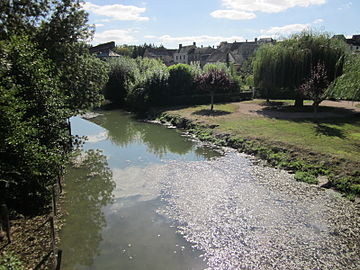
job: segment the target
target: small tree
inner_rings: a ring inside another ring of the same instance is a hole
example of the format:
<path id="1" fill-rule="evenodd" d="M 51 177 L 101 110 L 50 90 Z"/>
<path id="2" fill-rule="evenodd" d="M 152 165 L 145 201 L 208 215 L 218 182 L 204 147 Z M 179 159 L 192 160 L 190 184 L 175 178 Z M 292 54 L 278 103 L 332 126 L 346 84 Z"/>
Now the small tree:
<path id="1" fill-rule="evenodd" d="M 211 95 L 211 106 L 210 110 L 212 111 L 213 110 L 214 98 L 214 93 L 219 90 L 223 88 L 227 88 L 230 89 L 232 82 L 228 74 L 222 70 L 219 70 L 213 69 L 201 75 L 197 78 L 197 83 L 200 89 L 207 91 L 209 91 Z"/>
<path id="2" fill-rule="evenodd" d="M 327 78 L 327 75 L 324 64 L 319 62 L 311 69 L 311 73 L 309 78 L 299 87 L 300 92 L 305 96 L 310 97 L 313 101 L 314 114 L 318 112 L 317 111 L 319 105 L 326 97 L 326 93 L 325 93 L 329 85 L 329 82 Z"/>

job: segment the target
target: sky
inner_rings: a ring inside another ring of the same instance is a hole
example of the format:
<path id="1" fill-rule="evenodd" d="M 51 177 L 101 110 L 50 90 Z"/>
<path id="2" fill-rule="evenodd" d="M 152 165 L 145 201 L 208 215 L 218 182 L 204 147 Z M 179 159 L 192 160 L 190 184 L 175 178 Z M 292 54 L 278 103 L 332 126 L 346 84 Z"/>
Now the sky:
<path id="1" fill-rule="evenodd" d="M 347 37 L 360 33 L 360 0 L 225 0 L 89 0 L 82 5 L 89 14 L 89 23 L 95 25 L 95 34 L 91 43 L 95 45 L 111 41 L 115 41 L 117 45 L 126 44 L 130 45 L 149 44 L 162 45 L 168 48 L 177 48 L 179 44 L 190 45 L 194 42 L 199 46 L 215 46 L 224 40 L 229 42 L 251 40 L 255 38 L 271 37 L 279 40 L 306 29 L 311 29 L 318 32 L 327 32 L 331 34 L 343 34 Z"/>

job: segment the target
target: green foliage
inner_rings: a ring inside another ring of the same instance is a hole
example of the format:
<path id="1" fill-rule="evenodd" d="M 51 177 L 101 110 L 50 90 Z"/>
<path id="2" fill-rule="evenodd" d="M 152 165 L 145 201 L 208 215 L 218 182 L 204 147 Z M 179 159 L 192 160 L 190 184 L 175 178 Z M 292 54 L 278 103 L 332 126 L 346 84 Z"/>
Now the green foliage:
<path id="1" fill-rule="evenodd" d="M 301 171 L 297 171 L 294 176 L 295 180 L 305 182 L 311 184 L 317 184 L 318 182 L 317 178 L 315 176 L 308 172 Z"/>
<path id="2" fill-rule="evenodd" d="M 52 66 L 26 37 L 13 37 L 7 42 L 1 42 L 0 47 L 1 57 L 6 66 L 1 67 L 0 96 L 1 103 L 0 110 L 0 124 L 2 128 L 0 132 L 0 203 L 6 203 L 12 208 L 24 212 L 30 212 L 45 204 L 48 198 L 49 192 L 47 188 L 55 178 L 65 159 L 64 148 L 69 139 L 66 128 L 66 118 L 68 114 L 64 107 L 64 98 L 59 89 L 58 77 L 54 74 Z"/>
<path id="3" fill-rule="evenodd" d="M 160 105 L 164 104 L 166 100 L 167 90 L 167 81 L 169 77 L 169 73 L 167 68 L 165 64 L 161 61 L 157 59 L 145 58 L 136 58 L 137 67 L 137 71 L 135 78 L 134 87 L 129 91 L 126 99 L 128 105 L 134 109 L 142 111 L 147 110 L 150 105 Z"/>
<path id="4" fill-rule="evenodd" d="M 257 52 L 253 63 L 254 73 L 254 82 L 256 87 L 266 89 L 266 95 L 268 99 L 274 91 L 281 89 L 287 89 L 293 92 L 292 96 L 298 99 L 303 97 L 298 91 L 300 85 L 304 83 L 311 75 L 311 69 L 319 63 L 324 65 L 328 81 L 331 82 L 342 73 L 344 57 L 347 51 L 346 45 L 343 41 L 336 39 L 331 39 L 327 34 L 315 34 L 311 32 L 303 32 L 288 39 L 275 44 L 269 44 L 261 46 Z"/>
<path id="5" fill-rule="evenodd" d="M 135 60 L 127 57 L 119 57 L 115 58 L 111 58 L 106 61 L 110 65 L 109 77 L 108 81 L 104 89 L 104 94 L 105 98 L 115 103 L 124 104 L 125 99 L 129 91 L 134 87 L 136 78 L 138 73 L 139 73 L 137 63 Z"/>
<path id="6" fill-rule="evenodd" d="M 169 72 L 169 78 L 168 82 L 169 90 L 169 94 L 175 96 L 184 95 L 193 93 L 195 88 L 194 81 L 194 69 L 192 69 L 189 65 L 185 64 L 178 64 L 171 66 L 168 68 Z"/>
<path id="7" fill-rule="evenodd" d="M 34 213 L 47 204 L 50 193 L 47 187 L 53 183 L 67 160 L 68 144 L 70 140 L 66 120 L 70 116 L 99 105 L 102 99 L 101 90 L 107 79 L 107 64 L 90 55 L 87 46 L 83 42 L 92 37 L 93 29 L 87 23 L 87 14 L 82 8 L 80 0 L 55 0 L 51 1 L 43 0 L 37 1 L 33 0 L 15 1 L 5 0 L 0 2 L 0 62 L 0 123 L 1 127 L 0 134 L 0 203 L 6 203 L 10 207 L 22 213 Z"/>
<path id="8" fill-rule="evenodd" d="M 344 67 L 344 74 L 337 79 L 329 90 L 329 94 L 335 98 L 351 100 L 360 100 L 360 56 L 356 55 L 352 55 L 348 57 Z"/>
<path id="9" fill-rule="evenodd" d="M 23 270 L 24 268 L 22 263 L 18 257 L 18 256 L 15 255 L 11 253 L 2 253 L 0 257 L 0 270 Z"/>

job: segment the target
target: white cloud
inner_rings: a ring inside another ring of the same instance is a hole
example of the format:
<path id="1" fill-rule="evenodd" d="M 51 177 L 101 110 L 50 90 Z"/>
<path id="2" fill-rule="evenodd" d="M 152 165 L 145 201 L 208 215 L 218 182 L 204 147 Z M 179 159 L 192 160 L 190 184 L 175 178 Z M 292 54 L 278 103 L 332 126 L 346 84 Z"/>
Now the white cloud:
<path id="1" fill-rule="evenodd" d="M 265 36 L 269 37 L 277 38 L 281 37 L 300 32 L 304 30 L 309 29 L 311 25 L 309 24 L 289 24 L 291 25 L 287 25 L 279 27 L 272 27 L 268 29 L 263 29 L 259 32 L 263 33 L 261 37 L 265 37 Z"/>
<path id="2" fill-rule="evenodd" d="M 125 29 L 115 29 L 111 30 L 107 30 L 102 32 L 95 32 L 94 38 L 92 42 L 94 44 L 105 43 L 111 41 L 115 41 L 116 44 L 125 44 L 136 43 L 138 40 L 133 36 L 134 32 L 133 30 Z"/>
<path id="3" fill-rule="evenodd" d="M 190 45 L 194 42 L 195 42 L 199 45 L 205 45 L 203 46 L 214 45 L 218 45 L 220 42 L 225 41 L 229 42 L 240 41 L 245 41 L 245 38 L 241 36 L 227 36 L 229 37 L 221 36 L 212 36 L 208 35 L 192 36 L 178 36 L 176 37 L 168 35 L 163 35 L 155 38 L 153 39 L 158 41 L 157 44 L 163 44 L 164 46 L 171 47 L 177 47 L 179 43 L 180 44 L 186 45 Z"/>
<path id="4" fill-rule="evenodd" d="M 112 18 L 113 20 L 130 21 L 148 21 L 150 17 L 141 17 L 141 14 L 145 12 L 147 8 L 141 8 L 136 6 L 128 5 L 117 4 L 109 5 L 97 5 L 90 2 L 86 2 L 83 4 L 83 8 L 87 11 L 91 12 L 95 14 L 104 16 Z"/>
<path id="5" fill-rule="evenodd" d="M 291 8 L 298 6 L 301 7 L 308 7 L 312 5 L 321 5 L 327 2 L 325 0 L 222 0 L 223 5 L 228 8 L 231 9 L 246 11 L 259 11 L 267 13 L 277 13 L 285 10 Z"/>
<path id="6" fill-rule="evenodd" d="M 210 15 L 215 18 L 222 18 L 234 20 L 248 20 L 256 18 L 256 16 L 254 13 L 250 12 L 241 11 L 237 10 L 214 10 Z"/>
<path id="7" fill-rule="evenodd" d="M 97 23 L 99 24 L 95 24 L 95 27 L 99 28 L 97 27 L 103 27 L 104 25 L 105 24 Z"/>
<path id="8" fill-rule="evenodd" d="M 324 22 L 324 20 L 322 19 L 317 19 L 312 23 L 315 24 L 320 24 Z"/>

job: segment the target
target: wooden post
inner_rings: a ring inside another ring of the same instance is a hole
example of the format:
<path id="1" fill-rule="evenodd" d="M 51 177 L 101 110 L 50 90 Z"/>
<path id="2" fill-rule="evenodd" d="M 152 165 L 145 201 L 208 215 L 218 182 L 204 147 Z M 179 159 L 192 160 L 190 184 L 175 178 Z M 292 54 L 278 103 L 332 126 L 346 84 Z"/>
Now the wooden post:
<path id="1" fill-rule="evenodd" d="M 61 177 L 62 172 L 60 171 L 59 170 L 58 177 L 58 181 L 59 193 L 62 193 L 62 180 L 61 182 L 62 178 L 61 180 L 62 176 Z"/>
<path id="2" fill-rule="evenodd" d="M 50 226 L 51 240 L 52 244 L 51 242 L 53 256 L 54 260 L 54 266 L 56 262 L 56 240 L 55 231 L 54 220 L 54 216 L 52 215 L 51 214 L 49 218 Z"/>
<path id="3" fill-rule="evenodd" d="M 68 142 L 69 146 L 70 151 L 71 150 L 73 149 L 72 140 L 72 136 L 71 125 L 70 118 L 68 118 L 68 123 L 67 121 L 69 136 L 69 144 Z"/>
<path id="4" fill-rule="evenodd" d="M 59 249 L 57 255 L 57 262 L 56 269 L 54 270 L 60 270 L 61 266 L 62 255 L 62 251 L 63 250 Z"/>
<path id="5" fill-rule="evenodd" d="M 57 213 L 56 202 L 56 187 L 54 184 L 52 187 L 52 199 L 53 213 L 55 217 Z"/>
<path id="6" fill-rule="evenodd" d="M 7 236 L 9 244 L 12 240 L 11 237 L 11 230 L 10 225 L 9 214 L 7 206 L 4 204 L 2 204 L 1 207 L 1 217 L 3 226 L 6 231 Z"/>

